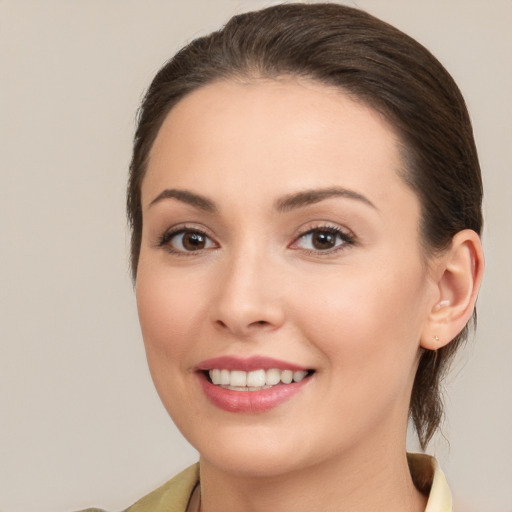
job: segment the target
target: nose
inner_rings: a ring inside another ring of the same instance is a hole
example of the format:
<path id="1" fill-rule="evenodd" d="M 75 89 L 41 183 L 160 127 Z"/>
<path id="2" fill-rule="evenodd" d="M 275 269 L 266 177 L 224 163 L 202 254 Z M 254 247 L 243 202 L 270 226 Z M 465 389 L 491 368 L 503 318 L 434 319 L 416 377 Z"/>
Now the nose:
<path id="1" fill-rule="evenodd" d="M 282 293 L 282 279 L 276 266 L 256 252 L 245 251 L 238 256 L 223 262 L 223 267 L 217 277 L 218 287 L 211 308 L 212 320 L 217 328 L 230 333 L 239 338 L 246 338 L 264 331 L 272 331 L 282 326 L 285 320 L 285 310 Z"/>

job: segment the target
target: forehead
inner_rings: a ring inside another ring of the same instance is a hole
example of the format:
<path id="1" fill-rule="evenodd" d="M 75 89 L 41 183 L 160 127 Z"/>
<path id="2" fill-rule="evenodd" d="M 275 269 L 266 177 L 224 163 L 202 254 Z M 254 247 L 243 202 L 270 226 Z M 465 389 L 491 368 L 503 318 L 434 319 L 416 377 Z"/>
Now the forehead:
<path id="1" fill-rule="evenodd" d="M 143 203 L 168 186 L 188 188 L 197 187 L 214 195 L 228 193 L 227 181 L 238 194 L 262 191 L 278 195 L 287 193 L 290 186 L 304 189 L 337 185 L 357 189 L 363 189 L 366 195 L 373 196 L 372 202 L 400 187 L 403 193 L 412 193 L 398 176 L 402 169 L 398 137 L 393 129 L 380 114 L 336 88 L 310 81 L 285 78 L 278 80 L 253 80 L 245 82 L 225 81 L 214 83 L 199 89 L 182 99 L 169 113 L 160 130 L 150 153 L 147 175 L 143 184 Z"/>

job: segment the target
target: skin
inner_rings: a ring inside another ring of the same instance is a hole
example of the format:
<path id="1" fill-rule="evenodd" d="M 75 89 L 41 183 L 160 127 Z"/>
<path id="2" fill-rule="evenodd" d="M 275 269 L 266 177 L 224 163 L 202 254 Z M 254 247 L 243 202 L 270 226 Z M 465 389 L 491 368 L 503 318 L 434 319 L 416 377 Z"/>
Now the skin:
<path id="1" fill-rule="evenodd" d="M 398 175 L 402 167 L 396 133 L 377 113 L 335 89 L 302 80 L 261 80 L 216 82 L 190 94 L 171 110 L 154 142 L 142 188 L 143 232 L 136 288 L 139 315 L 150 369 L 159 395 L 175 423 L 200 454 L 202 511 L 239 510 L 409 511 L 424 510 L 426 500 L 413 486 L 404 453 L 409 400 L 423 337 L 431 336 L 432 312 L 440 299 L 439 266 L 425 263 L 419 236 L 420 207 L 417 197 Z M 300 392 L 274 409 L 254 414 L 226 412 L 207 400 L 195 370 L 202 360 L 227 355 L 241 357 L 268 356 L 316 370 Z M 332 190 L 351 190 L 352 197 L 333 195 L 309 204 L 297 204 L 285 210 L 275 207 L 292 195 L 309 190 Z M 205 249 L 186 252 L 179 235 L 161 244 L 163 234 L 182 227 L 208 235 Z M 352 238 L 351 243 L 337 237 L 334 250 L 318 250 L 305 232 L 337 227 Z M 199 194 L 215 206 L 215 213 L 177 197 L 154 199 L 169 189 Z"/>

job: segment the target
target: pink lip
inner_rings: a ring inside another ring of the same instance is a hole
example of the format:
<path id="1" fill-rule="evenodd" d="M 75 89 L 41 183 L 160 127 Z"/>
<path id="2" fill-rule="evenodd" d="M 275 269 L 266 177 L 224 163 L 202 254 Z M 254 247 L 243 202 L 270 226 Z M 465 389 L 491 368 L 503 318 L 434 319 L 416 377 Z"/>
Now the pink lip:
<path id="1" fill-rule="evenodd" d="M 249 371 L 261 369 L 276 369 L 298 371 L 309 369 L 304 367 L 284 361 L 263 356 L 253 356 L 249 358 L 240 358 L 232 356 L 223 356 L 203 361 L 197 365 L 197 370 L 204 371 L 212 369 L 219 369 Z"/>
<path id="2" fill-rule="evenodd" d="M 254 356 L 246 359 L 229 356 L 224 356 L 203 361 L 197 365 L 197 374 L 204 392 L 209 401 L 219 408 L 229 412 L 246 413 L 258 413 L 270 410 L 285 402 L 301 391 L 306 384 L 310 381 L 312 377 L 308 377 L 301 381 L 288 384 L 281 384 L 257 391 L 240 391 L 230 390 L 213 384 L 207 379 L 205 372 L 211 369 L 220 369 L 250 371 L 260 369 L 274 369 L 299 371 L 308 369 L 301 366 L 272 358 L 260 356 Z"/>
<path id="3" fill-rule="evenodd" d="M 310 377 L 298 382 L 293 382 L 289 384 L 280 384 L 267 389 L 263 389 L 259 391 L 237 391 L 226 389 L 211 383 L 203 373 L 199 372 L 198 375 L 204 392 L 209 401 L 219 408 L 229 412 L 244 413 L 258 413 L 270 410 L 278 406 L 291 398 L 299 392 L 310 381 Z"/>

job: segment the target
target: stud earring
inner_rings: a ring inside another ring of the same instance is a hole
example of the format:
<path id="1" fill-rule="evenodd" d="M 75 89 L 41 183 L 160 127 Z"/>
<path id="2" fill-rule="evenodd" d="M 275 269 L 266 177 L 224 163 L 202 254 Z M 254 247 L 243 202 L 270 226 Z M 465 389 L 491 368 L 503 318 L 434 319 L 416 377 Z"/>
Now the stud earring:
<path id="1" fill-rule="evenodd" d="M 440 340 L 439 336 L 435 335 L 434 337 L 435 341 L 439 341 Z"/>

